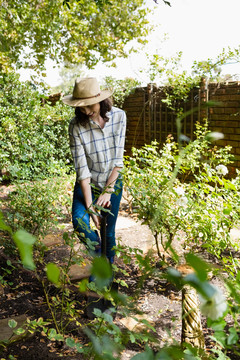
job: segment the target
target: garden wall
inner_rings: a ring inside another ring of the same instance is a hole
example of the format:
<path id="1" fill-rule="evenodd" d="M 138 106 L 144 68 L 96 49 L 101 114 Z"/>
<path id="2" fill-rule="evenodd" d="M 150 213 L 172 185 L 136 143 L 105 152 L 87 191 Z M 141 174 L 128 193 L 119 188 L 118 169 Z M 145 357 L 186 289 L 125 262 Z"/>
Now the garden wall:
<path id="1" fill-rule="evenodd" d="M 191 139 L 194 138 L 195 123 L 198 121 L 202 122 L 204 118 L 208 117 L 210 130 L 224 133 L 224 139 L 217 142 L 218 145 L 232 145 L 232 153 L 235 158 L 233 168 L 240 168 L 240 82 L 222 83 L 213 83 L 207 84 L 203 81 L 200 87 L 192 90 L 186 103 L 180 104 L 187 115 L 182 122 L 182 133 Z M 127 114 L 126 154 L 129 155 L 133 146 L 138 148 L 155 140 L 162 144 L 166 141 L 167 136 L 171 135 L 177 140 L 176 115 L 167 105 L 164 101 L 165 97 L 164 92 L 165 88 L 158 88 L 151 83 L 147 87 L 137 88 L 134 93 L 130 94 L 126 99 L 123 107 Z M 210 107 L 205 106 L 206 101 L 211 101 L 216 102 Z"/>

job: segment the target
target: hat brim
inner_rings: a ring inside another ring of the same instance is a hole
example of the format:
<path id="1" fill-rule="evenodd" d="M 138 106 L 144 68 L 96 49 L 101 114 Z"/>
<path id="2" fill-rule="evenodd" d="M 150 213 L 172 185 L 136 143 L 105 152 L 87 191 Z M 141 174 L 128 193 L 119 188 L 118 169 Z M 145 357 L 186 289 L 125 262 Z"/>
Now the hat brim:
<path id="1" fill-rule="evenodd" d="M 73 107 L 79 107 L 92 105 L 100 102 L 108 98 L 112 95 L 112 92 L 108 90 L 105 90 L 101 91 L 100 95 L 91 98 L 81 99 L 75 98 L 71 95 L 68 95 L 62 98 L 62 102 Z"/>

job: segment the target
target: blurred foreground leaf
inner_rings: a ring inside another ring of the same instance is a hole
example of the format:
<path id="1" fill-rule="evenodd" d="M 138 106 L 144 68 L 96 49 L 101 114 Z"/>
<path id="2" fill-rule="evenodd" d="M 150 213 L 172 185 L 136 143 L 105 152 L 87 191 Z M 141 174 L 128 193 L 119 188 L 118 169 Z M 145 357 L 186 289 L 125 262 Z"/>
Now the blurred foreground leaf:
<path id="1" fill-rule="evenodd" d="M 31 270 L 35 270 L 35 265 L 33 261 L 33 244 L 35 243 L 36 239 L 35 237 L 24 230 L 19 230 L 14 233 L 13 238 L 14 241 L 19 251 L 22 263 L 25 267 Z"/>

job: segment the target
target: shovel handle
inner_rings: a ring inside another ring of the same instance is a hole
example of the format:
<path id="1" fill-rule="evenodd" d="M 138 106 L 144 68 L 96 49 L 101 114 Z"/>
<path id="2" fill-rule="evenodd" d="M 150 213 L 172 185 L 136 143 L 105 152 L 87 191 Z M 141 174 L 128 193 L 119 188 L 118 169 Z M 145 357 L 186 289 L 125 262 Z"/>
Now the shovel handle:
<path id="1" fill-rule="evenodd" d="M 106 247 L 107 245 L 106 234 L 107 216 L 110 214 L 107 212 L 102 210 L 101 213 L 101 225 L 100 229 L 101 241 L 101 252 L 102 256 L 106 256 Z M 108 208 L 107 206 L 106 209 L 111 210 L 111 204 Z"/>

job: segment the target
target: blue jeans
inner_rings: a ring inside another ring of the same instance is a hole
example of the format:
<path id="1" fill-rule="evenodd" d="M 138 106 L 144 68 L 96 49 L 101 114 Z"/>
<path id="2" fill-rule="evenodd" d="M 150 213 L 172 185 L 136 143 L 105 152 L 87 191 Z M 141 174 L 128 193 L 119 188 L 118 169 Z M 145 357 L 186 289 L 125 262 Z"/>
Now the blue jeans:
<path id="1" fill-rule="evenodd" d="M 87 211 L 83 194 L 80 185 L 76 181 L 74 189 L 72 209 L 72 220 L 75 231 L 77 231 L 79 235 L 79 239 L 87 245 L 86 238 L 95 243 L 95 253 L 100 253 L 99 249 L 101 244 L 100 236 L 96 230 L 95 231 L 90 228 L 90 216 Z M 115 191 L 111 196 L 111 203 L 112 207 L 111 212 L 113 215 L 109 214 L 107 217 L 106 236 L 107 243 L 106 246 L 106 256 L 112 264 L 115 252 L 112 248 L 116 245 L 115 232 L 115 228 L 121 199 L 122 195 L 122 180 L 119 178 L 116 182 L 114 189 Z M 92 189 L 92 195 L 93 203 L 95 203 L 100 193 L 97 193 L 96 190 Z M 84 234 L 83 236 L 80 234 Z"/>

